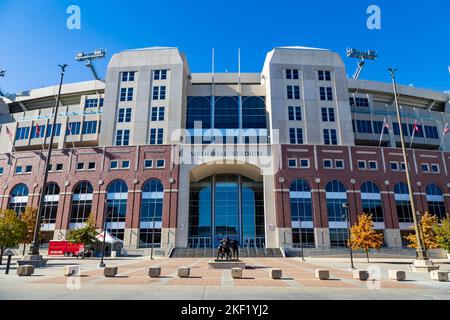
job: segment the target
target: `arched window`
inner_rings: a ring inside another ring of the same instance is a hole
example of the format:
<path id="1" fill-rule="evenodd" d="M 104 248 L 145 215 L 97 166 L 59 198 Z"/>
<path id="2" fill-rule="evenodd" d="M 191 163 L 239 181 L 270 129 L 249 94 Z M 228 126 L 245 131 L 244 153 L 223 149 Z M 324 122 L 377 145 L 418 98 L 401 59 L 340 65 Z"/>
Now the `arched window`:
<path id="1" fill-rule="evenodd" d="M 400 223 L 412 223 L 413 221 L 410 204 L 410 199 L 408 190 L 408 186 L 404 182 L 400 182 L 394 186 L 394 196 L 395 198 L 397 215 Z"/>
<path id="2" fill-rule="evenodd" d="M 202 129 L 211 129 L 211 104 L 210 97 L 188 97 L 187 112 L 186 129 L 195 129 L 195 122 L 202 122 Z"/>
<path id="3" fill-rule="evenodd" d="M 239 128 L 239 117 L 238 102 L 236 97 L 218 97 L 215 102 L 214 127 L 218 129 L 235 129 Z"/>
<path id="4" fill-rule="evenodd" d="M 327 184 L 326 189 L 326 199 L 328 218 L 330 226 L 329 230 L 330 234 L 330 242 L 331 246 L 346 246 L 348 239 L 348 234 L 347 229 L 344 222 L 346 221 L 346 213 L 342 205 L 347 202 L 347 191 L 345 186 L 341 182 L 336 180 L 332 180 Z"/>
<path id="5" fill-rule="evenodd" d="M 242 129 L 267 129 L 266 111 L 266 107 L 265 102 L 263 97 L 251 96 L 253 97 L 244 97 L 242 103 Z"/>
<path id="6" fill-rule="evenodd" d="M 440 219 L 442 219 L 446 217 L 446 211 L 443 193 L 441 189 L 435 184 L 429 184 L 426 188 L 426 196 L 427 200 L 428 210 L 430 214 L 435 215 Z"/>
<path id="7" fill-rule="evenodd" d="M 59 199 L 60 190 L 59 186 L 55 183 L 48 183 L 46 187 L 44 202 L 44 209 L 42 213 L 41 220 L 42 218 L 42 224 L 54 224 L 56 221 Z"/>
<path id="8" fill-rule="evenodd" d="M 17 184 L 12 190 L 10 194 L 10 200 L 8 208 L 14 211 L 18 215 L 22 214 L 25 210 L 27 205 L 29 192 L 28 187 L 24 184 Z"/>
<path id="9" fill-rule="evenodd" d="M 151 179 L 144 184 L 142 192 L 141 214 L 140 221 L 140 240 L 139 247 L 151 247 L 154 239 L 154 246 L 160 245 L 161 241 L 162 216 L 163 212 L 164 188 L 161 182 L 156 179 Z"/>
<path id="10" fill-rule="evenodd" d="M 90 214 L 92 209 L 93 189 L 92 185 L 88 181 L 84 181 L 77 184 L 73 192 L 71 212 L 70 223 L 75 224 L 84 223 L 88 218 Z"/>
<path id="11" fill-rule="evenodd" d="M 302 179 L 294 180 L 290 187 L 291 222 L 292 227 L 293 239 L 293 244 L 299 244 L 301 238 L 304 245 L 309 246 L 314 246 L 314 231 L 313 226 L 312 203 L 312 196 L 310 187 L 307 181 Z"/>
<path id="12" fill-rule="evenodd" d="M 369 214 L 373 216 L 373 222 L 384 222 L 381 195 L 379 187 L 374 183 L 370 181 L 366 181 L 361 187 L 361 195 L 363 210 L 364 213 Z"/>
<path id="13" fill-rule="evenodd" d="M 124 224 L 126 219 L 126 213 L 128 193 L 128 188 L 126 184 L 123 180 L 115 180 L 108 186 L 107 191 L 107 199 L 108 225 L 107 229 L 112 235 L 122 240 L 124 239 L 124 232 L 125 228 Z"/>

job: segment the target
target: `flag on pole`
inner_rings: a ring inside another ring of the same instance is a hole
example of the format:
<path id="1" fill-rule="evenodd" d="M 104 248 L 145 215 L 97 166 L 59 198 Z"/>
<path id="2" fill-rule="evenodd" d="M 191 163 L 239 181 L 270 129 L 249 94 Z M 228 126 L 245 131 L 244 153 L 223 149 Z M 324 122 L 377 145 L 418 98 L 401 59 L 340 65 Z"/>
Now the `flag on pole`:
<path id="1" fill-rule="evenodd" d="M 42 138 L 41 136 L 42 130 L 41 132 L 41 127 L 40 127 L 37 122 L 35 128 L 35 138 Z M 43 137 L 44 139 L 42 142 L 41 140 L 42 149 L 45 150 L 44 144 L 45 137 Z"/>
<path id="2" fill-rule="evenodd" d="M 386 117 L 385 116 L 381 130 L 379 142 L 379 147 L 381 147 L 382 141 L 382 137 L 383 139 L 385 129 L 389 130 L 387 131 L 392 131 L 392 129 L 390 127 Z"/>
<path id="3" fill-rule="evenodd" d="M 73 134 L 72 129 L 70 121 L 67 125 L 67 130 L 69 131 L 69 135 L 72 135 Z M 72 146 L 74 150 L 75 149 L 75 145 L 73 140 L 72 142 Z"/>
<path id="4" fill-rule="evenodd" d="M 16 152 L 14 143 L 13 139 L 13 135 L 11 131 L 9 129 L 7 125 L 6 127 L 6 133 L 9 137 L 12 144 L 13 151 Z"/>
<path id="5" fill-rule="evenodd" d="M 412 136 L 411 135 L 410 147 L 411 149 L 413 144 L 414 138 L 416 133 L 420 133 L 420 130 L 418 125 L 417 124 L 417 120 L 414 121 Z"/>
<path id="6" fill-rule="evenodd" d="M 450 133 L 450 130 L 449 125 L 447 122 L 446 124 L 443 131 L 442 136 L 441 143 L 439 147 L 439 151 L 440 149 L 441 151 L 444 144 L 445 139 L 448 133 Z"/>

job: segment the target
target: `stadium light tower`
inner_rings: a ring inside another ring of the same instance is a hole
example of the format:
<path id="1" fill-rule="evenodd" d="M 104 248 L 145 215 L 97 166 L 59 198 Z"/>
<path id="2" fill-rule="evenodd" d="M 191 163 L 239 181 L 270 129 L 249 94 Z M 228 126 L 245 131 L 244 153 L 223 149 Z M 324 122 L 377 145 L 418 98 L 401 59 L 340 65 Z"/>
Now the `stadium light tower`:
<path id="1" fill-rule="evenodd" d="M 6 74 L 6 70 L 2 69 L 0 69 L 0 77 L 3 77 L 4 78 Z M 0 97 L 5 96 L 6 94 L 2 92 L 2 90 L 0 87 Z"/>
<path id="2" fill-rule="evenodd" d="M 95 79 L 97 80 L 101 80 L 96 71 L 93 62 L 95 60 L 99 60 L 105 58 L 106 54 L 106 50 L 100 49 L 89 53 L 81 52 L 77 53 L 75 59 L 79 62 L 85 62 L 86 66 L 90 69 L 93 74 Z"/>
<path id="3" fill-rule="evenodd" d="M 378 54 L 377 51 L 372 50 L 362 51 L 357 49 L 351 48 L 347 48 L 347 56 L 348 58 L 352 58 L 359 59 L 358 63 L 358 67 L 353 76 L 353 79 L 358 79 L 365 64 L 365 60 L 370 60 L 374 61 L 378 58 Z"/>

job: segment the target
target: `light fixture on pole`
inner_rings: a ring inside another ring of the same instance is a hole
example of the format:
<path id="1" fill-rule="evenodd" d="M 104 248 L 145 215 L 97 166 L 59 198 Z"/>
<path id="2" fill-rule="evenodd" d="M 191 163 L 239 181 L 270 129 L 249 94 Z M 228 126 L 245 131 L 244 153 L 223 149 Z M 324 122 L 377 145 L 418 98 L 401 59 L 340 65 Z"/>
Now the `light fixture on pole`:
<path id="1" fill-rule="evenodd" d="M 36 218 L 34 231 L 33 240 L 30 247 L 29 257 L 25 256 L 23 260 L 30 260 L 33 265 L 40 266 L 45 266 L 47 260 L 43 260 L 41 255 L 39 255 L 39 236 L 41 220 L 44 210 L 45 199 L 45 195 L 46 191 L 48 178 L 49 166 L 51 162 L 51 158 L 53 149 L 53 142 L 55 134 L 55 130 L 51 131 L 49 145 L 48 149 L 44 167 L 43 166 L 44 174 L 41 191 L 40 191 L 38 212 Z M 60 101 L 61 92 L 65 71 L 68 66 L 67 64 L 59 65 L 61 70 L 59 87 L 54 109 L 53 117 L 53 121 L 52 128 L 56 128 L 58 112 Z"/>
<path id="2" fill-rule="evenodd" d="M 353 48 L 347 48 L 346 53 L 347 51 L 347 56 L 348 58 L 352 58 L 359 59 L 358 63 L 358 67 L 353 76 L 353 79 L 358 79 L 360 74 L 361 74 L 363 68 L 366 60 L 370 60 L 374 61 L 378 58 L 378 54 L 377 51 L 371 50 L 363 51 Z"/>
<path id="3" fill-rule="evenodd" d="M 106 54 L 106 50 L 100 49 L 89 53 L 81 52 L 77 53 L 75 59 L 79 62 L 85 62 L 85 65 L 90 69 L 93 74 L 95 79 L 97 80 L 101 80 L 101 78 L 99 77 L 97 72 L 93 63 L 94 60 L 99 60 L 105 58 Z"/>
<path id="4" fill-rule="evenodd" d="M 351 267 L 350 268 L 351 270 L 355 269 L 354 265 L 353 256 L 352 246 L 351 237 L 351 226 L 349 212 L 349 207 L 348 203 L 343 203 L 342 206 L 344 213 L 343 217 L 347 223 L 348 241 L 349 250 L 350 256 Z"/>
<path id="5" fill-rule="evenodd" d="M 397 69 L 389 68 L 388 71 L 390 72 L 393 88 L 395 105 L 397 117 L 397 120 L 399 124 L 399 129 L 401 144 L 402 152 L 405 165 L 405 172 L 409 194 L 409 199 L 414 226 L 417 242 L 417 258 L 414 262 L 414 266 L 416 271 L 421 271 L 435 269 L 439 267 L 433 267 L 431 261 L 429 261 L 427 254 L 423 247 L 420 234 L 417 218 L 413 192 L 410 176 L 409 170 L 409 166 L 408 161 L 404 139 L 403 128 L 400 113 L 395 73 L 396 75 Z"/>
<path id="6" fill-rule="evenodd" d="M 0 77 L 5 77 L 6 74 L 6 70 L 2 69 L 0 69 Z"/>

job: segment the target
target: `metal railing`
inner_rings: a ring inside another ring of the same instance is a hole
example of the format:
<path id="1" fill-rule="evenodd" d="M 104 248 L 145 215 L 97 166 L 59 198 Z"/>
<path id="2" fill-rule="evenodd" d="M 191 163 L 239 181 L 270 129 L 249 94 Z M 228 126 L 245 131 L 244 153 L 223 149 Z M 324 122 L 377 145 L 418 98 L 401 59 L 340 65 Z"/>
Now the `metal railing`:
<path id="1" fill-rule="evenodd" d="M 188 247 L 191 248 L 211 248 L 212 246 L 212 242 L 210 237 L 189 237 L 188 240 Z"/>

